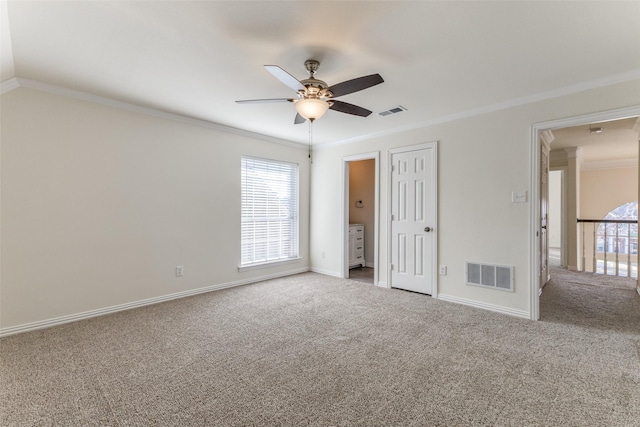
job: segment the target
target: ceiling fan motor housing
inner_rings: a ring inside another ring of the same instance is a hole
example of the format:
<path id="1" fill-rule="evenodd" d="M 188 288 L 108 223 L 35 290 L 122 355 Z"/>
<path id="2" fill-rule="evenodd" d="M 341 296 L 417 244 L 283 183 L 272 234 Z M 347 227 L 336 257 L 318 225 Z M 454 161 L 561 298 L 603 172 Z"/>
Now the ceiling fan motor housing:
<path id="1" fill-rule="evenodd" d="M 300 80 L 300 82 L 306 89 L 301 95 L 306 98 L 328 98 L 332 96 L 332 92 L 325 90 L 329 87 L 327 83 L 314 77 L 315 73 L 319 67 L 319 62 L 315 60 L 309 59 L 304 64 L 306 69 L 310 75 L 308 79 Z"/>
<path id="2" fill-rule="evenodd" d="M 323 98 L 332 96 L 331 92 L 327 90 L 328 86 L 326 82 L 313 78 L 308 78 L 310 79 L 300 80 L 301 84 L 305 86 L 305 91 L 300 91 L 302 96 L 307 97 L 323 97 Z"/>

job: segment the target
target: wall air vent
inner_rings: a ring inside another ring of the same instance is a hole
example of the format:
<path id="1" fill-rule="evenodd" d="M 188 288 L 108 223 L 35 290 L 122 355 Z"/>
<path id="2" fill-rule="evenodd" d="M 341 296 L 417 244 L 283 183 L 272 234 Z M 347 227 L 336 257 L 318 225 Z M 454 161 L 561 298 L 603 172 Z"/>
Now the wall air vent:
<path id="1" fill-rule="evenodd" d="M 470 285 L 486 287 L 506 291 L 513 291 L 513 266 L 506 266 L 485 264 L 472 262 L 466 262 L 466 284 Z"/>
<path id="2" fill-rule="evenodd" d="M 399 113 L 407 110 L 405 107 L 399 105 L 378 113 L 381 116 L 387 116 L 393 114 Z"/>

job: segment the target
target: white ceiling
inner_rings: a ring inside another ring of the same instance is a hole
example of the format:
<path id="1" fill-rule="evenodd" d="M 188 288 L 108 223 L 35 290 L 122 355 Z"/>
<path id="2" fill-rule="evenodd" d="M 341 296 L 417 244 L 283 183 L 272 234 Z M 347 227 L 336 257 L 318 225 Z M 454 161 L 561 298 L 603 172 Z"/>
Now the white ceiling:
<path id="1" fill-rule="evenodd" d="M 574 147 L 582 147 L 582 159 L 586 162 L 599 162 L 638 159 L 639 143 L 640 118 L 634 117 L 625 119 L 552 130 L 554 138 L 550 146 L 552 150 Z M 601 128 L 601 133 L 590 132 L 597 128 Z"/>
<path id="2" fill-rule="evenodd" d="M 339 99 L 374 111 L 367 119 L 330 111 L 313 125 L 315 143 L 346 141 L 403 130 L 561 93 L 640 77 L 640 2 L 539 2 L 505 1 L 501 2 L 309 1 L 173 1 L 12 1 L 4 2 L 0 12 L 8 11 L 9 35 L 2 19 L 2 82 L 17 76 L 293 141 L 307 142 L 308 126 L 293 124 L 295 112 L 291 103 L 239 105 L 234 100 L 257 98 L 288 97 L 294 93 L 265 70 L 263 64 L 277 64 L 301 80 L 307 77 L 303 64 L 309 57 L 322 62 L 316 76 L 330 84 L 369 74 L 381 73 L 385 83 Z M 382 117 L 376 113 L 400 104 L 408 109 L 405 113 Z"/>

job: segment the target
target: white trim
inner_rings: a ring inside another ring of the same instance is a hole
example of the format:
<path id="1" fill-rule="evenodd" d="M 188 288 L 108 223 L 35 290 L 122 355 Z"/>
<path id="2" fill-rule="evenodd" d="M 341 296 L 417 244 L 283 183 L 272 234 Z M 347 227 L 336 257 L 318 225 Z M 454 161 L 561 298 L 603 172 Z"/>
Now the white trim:
<path id="1" fill-rule="evenodd" d="M 640 116 L 640 104 L 608 111 L 592 113 L 579 116 L 560 119 L 537 123 L 533 125 L 537 130 L 551 130 L 561 128 L 590 124 L 594 122 L 602 122 L 620 120 Z"/>
<path id="2" fill-rule="evenodd" d="M 282 272 L 257 277 L 219 284 L 191 290 L 174 293 L 104 308 L 79 313 L 35 322 L 4 328 L 0 328 L 0 337 L 3 337 L 20 333 L 28 332 L 60 325 L 113 313 L 137 308 L 177 299 L 210 292 L 233 287 L 245 285 L 267 280 L 308 272 L 308 267 Z"/>
<path id="3" fill-rule="evenodd" d="M 588 90 L 634 80 L 640 79 L 640 68 L 631 71 L 581 83 L 554 90 L 518 98 L 436 118 L 429 120 L 350 138 L 331 142 L 314 144 L 313 150 L 318 150 L 422 128 L 476 116 L 568 95 Z M 273 137 L 178 114 L 141 106 L 59 86 L 20 77 L 15 77 L 0 84 L 0 94 L 4 94 L 19 87 L 23 87 L 122 109 L 221 131 L 262 140 L 301 149 L 308 149 L 308 144 Z M 550 126 L 548 130 L 564 126 Z"/>
<path id="4" fill-rule="evenodd" d="M 633 168 L 638 167 L 638 158 L 631 158 L 627 159 L 615 159 L 609 160 L 593 161 L 583 162 L 581 165 L 581 170 L 613 169 L 624 168 Z"/>
<path id="5" fill-rule="evenodd" d="M 421 122 L 363 135 L 338 141 L 325 143 L 316 145 L 316 149 L 326 148 L 389 135 L 454 121 L 520 106 L 573 94 L 588 90 L 612 85 L 634 80 L 640 79 L 640 69 L 636 69 L 631 71 L 572 85 L 566 87 L 514 99 L 452 114 Z"/>
<path id="6" fill-rule="evenodd" d="M 310 270 L 312 272 L 329 276 L 339 278 L 344 278 L 341 272 L 337 272 L 315 267 L 311 267 Z"/>
<path id="7" fill-rule="evenodd" d="M 438 299 L 445 301 L 464 305 L 482 309 L 490 311 L 509 315 L 523 318 L 528 319 L 530 318 L 530 313 L 526 311 L 518 310 L 496 305 L 492 304 L 484 303 L 473 300 L 447 295 L 440 294 Z"/>
<path id="8" fill-rule="evenodd" d="M 551 149 L 551 143 L 555 140 L 555 136 L 551 130 L 545 130 L 541 132 L 540 136 L 542 141 L 545 145 L 545 147 L 549 152 Z"/>
<path id="9" fill-rule="evenodd" d="M 437 192 L 438 186 L 438 141 L 433 141 L 425 143 L 389 149 L 388 152 L 388 169 L 387 202 L 388 209 L 387 216 L 388 220 L 387 231 L 387 258 L 388 262 L 387 271 L 387 287 L 391 288 L 392 284 L 391 277 L 392 275 L 391 266 L 393 258 L 392 249 L 392 199 L 392 159 L 393 155 L 395 154 L 424 149 L 433 149 L 432 180 L 432 192 L 435 202 L 433 208 L 434 228 L 433 232 L 434 236 L 433 240 L 432 249 L 432 298 L 439 298 L 438 293 L 438 262 L 437 258 L 438 248 L 438 196 Z"/>
<path id="10" fill-rule="evenodd" d="M 530 194 L 534 195 L 530 204 L 529 245 L 530 272 L 529 276 L 530 298 L 530 318 L 538 321 L 540 312 L 539 308 L 538 277 L 537 269 L 539 261 L 538 248 L 539 244 L 536 236 L 537 226 L 540 222 L 539 182 L 540 178 L 539 154 L 540 150 L 540 134 L 546 130 L 589 124 L 595 122 L 611 121 L 640 116 L 640 104 L 628 107 L 578 116 L 533 124 L 531 128 L 530 152 L 531 157 L 530 170 Z M 569 271 L 577 266 L 568 266 Z"/>
<path id="11" fill-rule="evenodd" d="M 272 137 L 212 122 L 183 115 L 164 111 L 157 109 L 138 105 L 63 87 L 40 82 L 34 80 L 18 77 L 7 82 L 17 81 L 17 84 L 12 82 L 9 90 L 21 87 L 63 96 L 79 100 L 112 107 L 119 109 L 174 121 L 224 132 L 252 138 L 282 145 L 294 148 L 308 150 L 307 144 Z"/>
<path id="12" fill-rule="evenodd" d="M 266 268 L 278 266 L 288 264 L 300 262 L 303 258 L 297 257 L 295 258 L 291 258 L 274 261 L 270 261 L 238 266 L 238 271 L 240 272 L 253 270 Z"/>
<path id="13" fill-rule="evenodd" d="M 15 77 L 1 83 L 0 86 L 0 95 L 3 95 L 21 86 L 17 78 L 15 78 Z"/>
<path id="14" fill-rule="evenodd" d="M 379 269 L 374 267 L 379 264 L 379 241 L 380 179 L 380 151 L 371 152 L 347 156 L 343 157 L 342 161 L 343 175 L 342 173 L 341 224 L 342 235 L 341 238 L 341 270 L 342 278 L 349 278 L 348 246 L 349 204 L 349 163 L 355 161 L 374 160 L 374 167 L 375 171 L 374 182 L 374 260 L 368 264 L 373 264 L 374 272 L 373 283 L 378 283 L 379 275 Z"/>
<path id="15" fill-rule="evenodd" d="M 374 286 L 380 287 L 386 289 L 390 289 L 387 282 L 382 281 L 378 281 L 378 283 Z"/>

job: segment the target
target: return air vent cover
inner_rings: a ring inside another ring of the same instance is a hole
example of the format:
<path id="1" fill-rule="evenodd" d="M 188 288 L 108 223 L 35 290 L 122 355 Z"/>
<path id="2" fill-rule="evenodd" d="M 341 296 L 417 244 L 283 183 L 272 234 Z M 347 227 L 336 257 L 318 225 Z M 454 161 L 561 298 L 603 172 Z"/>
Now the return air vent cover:
<path id="1" fill-rule="evenodd" d="M 508 291 L 513 291 L 513 266 L 506 266 L 486 264 L 471 262 L 466 262 L 466 283 L 469 285 L 479 286 L 491 288 Z"/>
<path id="2" fill-rule="evenodd" d="M 393 114 L 399 113 L 407 110 L 405 107 L 399 105 L 378 113 L 381 116 L 387 116 Z"/>

